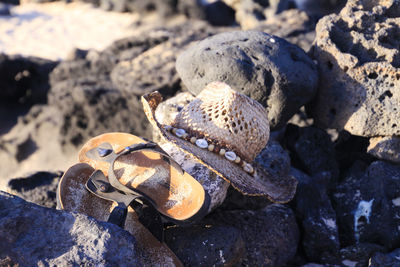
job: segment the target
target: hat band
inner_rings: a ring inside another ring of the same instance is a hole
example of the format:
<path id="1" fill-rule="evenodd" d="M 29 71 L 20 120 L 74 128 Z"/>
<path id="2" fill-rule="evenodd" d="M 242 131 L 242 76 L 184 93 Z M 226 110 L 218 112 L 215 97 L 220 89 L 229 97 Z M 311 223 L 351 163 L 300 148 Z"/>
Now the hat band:
<path id="1" fill-rule="evenodd" d="M 209 151 L 224 157 L 229 161 L 237 164 L 241 166 L 245 172 L 250 173 L 248 174 L 254 175 L 255 171 L 254 167 L 249 163 L 246 162 L 238 156 L 234 151 L 230 151 L 223 147 L 218 146 L 213 144 L 208 140 L 204 138 L 199 138 L 195 136 L 190 136 L 184 129 L 178 128 L 173 127 L 169 125 L 164 125 L 163 128 L 167 131 L 172 133 L 179 138 L 184 140 L 190 142 L 200 148 L 205 149 Z"/>

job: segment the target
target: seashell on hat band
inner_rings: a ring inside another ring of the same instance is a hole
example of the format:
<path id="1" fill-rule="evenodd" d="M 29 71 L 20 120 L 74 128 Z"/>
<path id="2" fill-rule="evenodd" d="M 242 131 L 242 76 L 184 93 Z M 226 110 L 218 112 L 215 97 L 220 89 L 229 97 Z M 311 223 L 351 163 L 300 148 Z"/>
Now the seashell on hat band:
<path id="1" fill-rule="evenodd" d="M 270 132 L 267 114 L 264 107 L 256 101 L 231 89 L 227 84 L 220 82 L 212 82 L 206 86 L 198 96 L 181 110 L 176 117 L 172 126 L 177 128 L 186 130 L 190 135 L 200 136 L 216 144 L 217 146 L 226 148 L 233 151 L 243 159 L 248 162 L 252 162 L 255 158 L 267 144 Z"/>
<path id="2" fill-rule="evenodd" d="M 264 196 L 276 203 L 286 203 L 292 199 L 296 191 L 297 181 L 292 175 L 277 176 L 270 173 L 254 160 L 257 155 L 267 144 L 269 137 L 269 124 L 266 111 L 258 102 L 230 88 L 226 83 L 214 82 L 206 86 L 201 93 L 181 110 L 171 125 L 161 125 L 154 114 L 163 97 L 157 92 L 150 93 L 142 96 L 143 108 L 150 122 L 166 141 L 170 142 L 193 157 L 208 168 L 231 183 L 234 188 L 247 195 Z"/>

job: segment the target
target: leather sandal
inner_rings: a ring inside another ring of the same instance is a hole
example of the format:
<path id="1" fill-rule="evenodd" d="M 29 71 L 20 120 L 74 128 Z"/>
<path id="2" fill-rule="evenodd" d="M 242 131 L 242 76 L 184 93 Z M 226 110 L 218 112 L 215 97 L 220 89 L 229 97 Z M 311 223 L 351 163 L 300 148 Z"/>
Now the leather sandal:
<path id="1" fill-rule="evenodd" d="M 200 183 L 187 173 L 165 152 L 156 144 L 136 136 L 124 133 L 107 133 L 90 139 L 83 147 L 79 153 L 79 160 L 88 164 L 96 169 L 88 181 L 87 188 L 93 193 L 100 197 L 118 202 L 121 207 L 139 203 L 150 212 L 152 205 L 165 219 L 179 224 L 190 223 L 199 219 L 206 215 L 209 207 L 210 200 Z"/>

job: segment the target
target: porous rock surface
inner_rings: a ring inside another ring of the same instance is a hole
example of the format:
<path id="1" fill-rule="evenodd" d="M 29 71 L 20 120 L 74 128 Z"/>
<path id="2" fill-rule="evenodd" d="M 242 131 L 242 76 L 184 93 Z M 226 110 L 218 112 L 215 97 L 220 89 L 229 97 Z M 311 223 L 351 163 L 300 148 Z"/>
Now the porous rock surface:
<path id="1" fill-rule="evenodd" d="M 244 240 L 246 249 L 246 256 L 241 263 L 245 266 L 284 266 L 289 260 L 293 258 L 296 252 L 299 239 L 299 231 L 294 214 L 291 209 L 284 205 L 277 204 L 273 204 L 261 209 L 253 211 L 249 210 L 223 211 L 219 211 L 205 218 L 205 223 L 213 225 L 225 225 L 234 227 L 239 229 Z"/>
<path id="2" fill-rule="evenodd" d="M 283 38 L 289 42 L 298 46 L 307 52 L 310 48 L 315 38 L 315 22 L 303 11 L 296 9 L 290 9 L 276 15 L 270 17 L 266 20 L 259 24 L 252 30 L 258 30 L 273 35 Z"/>
<path id="3" fill-rule="evenodd" d="M 90 265 L 96 266 L 109 264 L 114 265 L 140 266 L 144 265 L 140 257 L 135 238 L 127 232 L 112 224 L 98 221 L 90 217 L 77 213 L 73 213 L 41 207 L 23 200 L 18 197 L 0 191 L 0 265 L 17 265 L 21 266 L 40 265 L 58 266 L 67 264 Z"/>
<path id="4" fill-rule="evenodd" d="M 165 232 L 165 237 L 166 243 L 182 262 L 186 266 L 234 266 L 240 264 L 246 251 L 244 241 L 239 230 L 236 228 L 230 226 L 196 225 L 195 226 L 183 227 L 175 227 L 167 228 Z"/>
<path id="5" fill-rule="evenodd" d="M 390 136 L 392 137 L 376 137 L 369 139 L 368 153 L 377 158 L 382 160 L 386 160 L 397 164 L 400 164 L 400 137 L 394 136 Z"/>
<path id="6" fill-rule="evenodd" d="M 57 64 L 57 62 L 35 57 L 11 56 L 0 54 L 0 102 L 3 105 L 12 103 L 21 105 L 21 104 L 26 103 L 31 104 L 46 103 L 47 93 L 50 87 L 48 82 L 49 74 Z"/>
<path id="7" fill-rule="evenodd" d="M 400 124 L 398 120 L 400 116 L 400 91 L 396 88 L 400 88 L 400 5 L 398 1 L 390 0 L 373 1 L 369 0 L 350 0 L 338 15 L 332 14 L 321 19 L 317 24 L 315 44 L 312 50 L 312 54 L 318 62 L 320 78 L 318 93 L 315 101 L 310 107 L 316 124 L 322 127 L 329 128 L 344 129 L 355 135 L 366 136 L 384 136 L 400 134 Z"/>
<path id="8" fill-rule="evenodd" d="M 240 24 L 241 28 L 245 30 L 250 29 L 255 27 L 267 19 L 267 18 L 272 17 L 276 14 L 281 13 L 281 12 L 290 8 L 294 8 L 295 4 L 293 0 L 263 0 L 259 1 L 255 0 L 224 0 L 227 4 L 231 6 L 235 11 L 235 17 L 238 24 Z"/>
<path id="9" fill-rule="evenodd" d="M 33 173 L 25 177 L 15 178 L 12 179 L 8 182 L 6 190 L 10 193 L 18 196 L 26 200 L 34 203 L 39 205 L 51 208 L 56 208 L 57 203 L 56 198 L 56 192 L 59 181 L 63 173 L 61 172 L 46 172 L 45 171 Z"/>
<path id="10" fill-rule="evenodd" d="M 258 101 L 267 108 L 271 129 L 282 127 L 299 108 L 312 99 L 316 92 L 317 80 L 317 70 L 312 60 L 298 47 L 280 38 L 258 31 L 232 31 L 218 34 L 205 39 L 189 48 L 177 57 L 176 68 L 183 82 L 191 93 L 197 95 L 209 83 L 213 81 L 219 81 L 227 83 L 234 89 Z"/>
<path id="11" fill-rule="evenodd" d="M 340 245 L 339 240 L 338 229 L 335 210 L 333 208 L 328 195 L 329 174 L 323 173 L 311 177 L 292 167 L 291 173 L 298 181 L 298 185 L 296 195 L 294 200 L 295 212 L 303 231 L 301 243 L 307 258 L 312 261 L 319 262 L 323 262 L 328 259 L 338 257 Z"/>
<path id="12" fill-rule="evenodd" d="M 357 171 L 350 172 L 344 180 L 339 185 L 333 195 L 333 206 L 336 212 L 339 229 L 339 235 L 342 246 L 348 246 L 360 242 L 366 242 L 378 244 L 390 250 L 396 248 L 400 242 L 400 229 L 398 228 L 400 215 L 400 166 L 381 161 L 375 161 L 365 169 L 359 167 Z"/>

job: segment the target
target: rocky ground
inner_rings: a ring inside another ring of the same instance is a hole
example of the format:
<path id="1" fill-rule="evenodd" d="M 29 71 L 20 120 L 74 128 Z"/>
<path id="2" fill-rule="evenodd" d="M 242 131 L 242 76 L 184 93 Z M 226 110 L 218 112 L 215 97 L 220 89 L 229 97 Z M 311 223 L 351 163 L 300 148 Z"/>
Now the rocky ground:
<path id="1" fill-rule="evenodd" d="M 161 141 L 153 132 L 142 110 L 140 95 L 157 90 L 170 99 L 157 111 L 160 120 L 167 121 L 209 82 L 219 80 L 257 100 L 267 109 L 271 127 L 271 140 L 256 160 L 275 175 L 292 175 L 299 181 L 295 198 L 287 204 L 274 204 L 263 198 L 244 196 L 191 158 L 167 144 L 161 144 L 185 169 L 201 182 L 211 197 L 212 205 L 207 216 L 195 224 L 184 227 L 165 224 L 165 242 L 186 266 L 399 266 L 400 261 L 400 3 L 394 0 L 300 1 L 281 0 L 277 1 L 201 1 L 189 0 L 167 1 L 123 1 L 103 0 L 82 2 L 41 4 L 24 3 L 13 8 L 19 1 L 7 0 L 0 4 L 0 117 L 0 265 L 60 265 L 71 264 L 106 265 L 152 265 L 134 236 L 114 225 L 77 213 L 56 210 L 55 190 L 62 173 L 77 160 L 77 150 L 91 137 L 104 132 L 122 131 Z"/>

